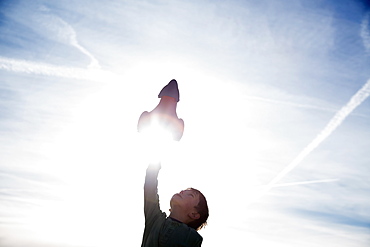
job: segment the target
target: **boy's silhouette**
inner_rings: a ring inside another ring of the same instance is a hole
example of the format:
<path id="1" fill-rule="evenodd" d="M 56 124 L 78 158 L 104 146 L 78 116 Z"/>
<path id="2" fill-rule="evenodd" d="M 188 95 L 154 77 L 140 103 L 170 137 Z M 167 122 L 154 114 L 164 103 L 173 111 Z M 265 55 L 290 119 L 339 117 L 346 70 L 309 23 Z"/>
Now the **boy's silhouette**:
<path id="1" fill-rule="evenodd" d="M 198 190 L 191 188 L 182 191 L 176 194 L 171 198 L 170 205 L 171 207 L 169 216 L 160 210 L 158 191 L 157 189 L 158 183 L 157 177 L 161 167 L 160 164 L 151 164 L 147 169 L 144 188 L 144 204 L 145 226 L 142 243 L 141 247 L 154 247 L 179 246 L 190 247 L 201 246 L 203 240 L 197 231 L 201 229 L 205 225 L 208 217 L 208 209 L 207 202 L 203 194 Z"/>

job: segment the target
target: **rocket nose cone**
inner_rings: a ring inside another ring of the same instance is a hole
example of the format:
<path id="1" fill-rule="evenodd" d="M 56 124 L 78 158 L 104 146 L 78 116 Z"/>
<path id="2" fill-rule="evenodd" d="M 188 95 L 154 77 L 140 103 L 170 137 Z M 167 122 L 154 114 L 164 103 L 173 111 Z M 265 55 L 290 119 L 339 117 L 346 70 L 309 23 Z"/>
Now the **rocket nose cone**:
<path id="1" fill-rule="evenodd" d="M 171 84 L 176 84 L 177 87 L 177 81 L 174 79 L 173 79 L 168 83 Z"/>
<path id="2" fill-rule="evenodd" d="M 175 91 L 177 90 L 178 92 L 178 84 L 176 80 L 174 79 L 173 79 L 164 87 L 167 87 L 172 90 Z"/>
<path id="3" fill-rule="evenodd" d="M 161 91 L 158 96 L 160 99 L 163 96 L 167 96 L 175 98 L 178 103 L 179 99 L 179 93 L 177 81 L 174 79 L 172 79 Z"/>

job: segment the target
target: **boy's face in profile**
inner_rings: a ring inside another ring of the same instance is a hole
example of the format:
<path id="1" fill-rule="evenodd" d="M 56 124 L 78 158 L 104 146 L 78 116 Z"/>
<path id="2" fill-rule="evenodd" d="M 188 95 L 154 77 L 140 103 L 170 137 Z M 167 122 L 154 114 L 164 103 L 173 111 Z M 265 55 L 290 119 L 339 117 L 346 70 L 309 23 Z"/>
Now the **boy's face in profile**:
<path id="1" fill-rule="evenodd" d="M 178 208 L 187 213 L 189 213 L 195 210 L 196 211 L 195 207 L 198 205 L 199 201 L 199 194 L 194 191 L 190 189 L 186 189 L 188 190 L 184 190 L 179 193 L 175 194 L 171 199 L 170 204 L 173 211 L 174 208 Z"/>

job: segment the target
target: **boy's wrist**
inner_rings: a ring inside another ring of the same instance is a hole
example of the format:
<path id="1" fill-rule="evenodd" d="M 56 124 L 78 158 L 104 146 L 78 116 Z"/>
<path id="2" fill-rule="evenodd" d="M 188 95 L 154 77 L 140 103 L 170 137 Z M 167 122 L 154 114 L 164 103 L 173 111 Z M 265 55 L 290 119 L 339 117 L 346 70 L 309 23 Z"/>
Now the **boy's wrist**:
<path id="1" fill-rule="evenodd" d="M 161 163 L 159 162 L 157 163 L 150 163 L 148 167 L 148 168 L 155 169 L 159 169 L 157 170 L 161 169 Z"/>

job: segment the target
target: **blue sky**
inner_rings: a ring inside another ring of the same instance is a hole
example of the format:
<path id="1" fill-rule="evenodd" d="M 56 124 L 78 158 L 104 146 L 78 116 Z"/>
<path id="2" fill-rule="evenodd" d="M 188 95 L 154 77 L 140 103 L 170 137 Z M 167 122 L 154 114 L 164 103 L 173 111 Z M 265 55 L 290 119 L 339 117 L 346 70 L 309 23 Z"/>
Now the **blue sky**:
<path id="1" fill-rule="evenodd" d="M 159 190 L 162 209 L 167 212 L 171 195 L 187 187 L 195 187 L 206 195 L 210 208 L 209 226 L 199 232 L 204 238 L 203 246 L 228 245 L 247 246 L 325 246 L 364 247 L 370 245 L 370 182 L 369 178 L 370 107 L 370 8 L 366 1 L 243 1 L 38 1 L 0 1 L 0 245 L 5 247 L 32 246 L 111 246 L 140 245 L 144 224 L 142 198 L 144 177 L 149 154 L 136 131 L 137 120 L 142 111 L 154 109 L 160 89 L 174 78 L 178 80 L 181 100 L 178 105 L 178 115 L 186 121 L 183 139 L 171 147 L 163 159 L 159 182 Z"/>

